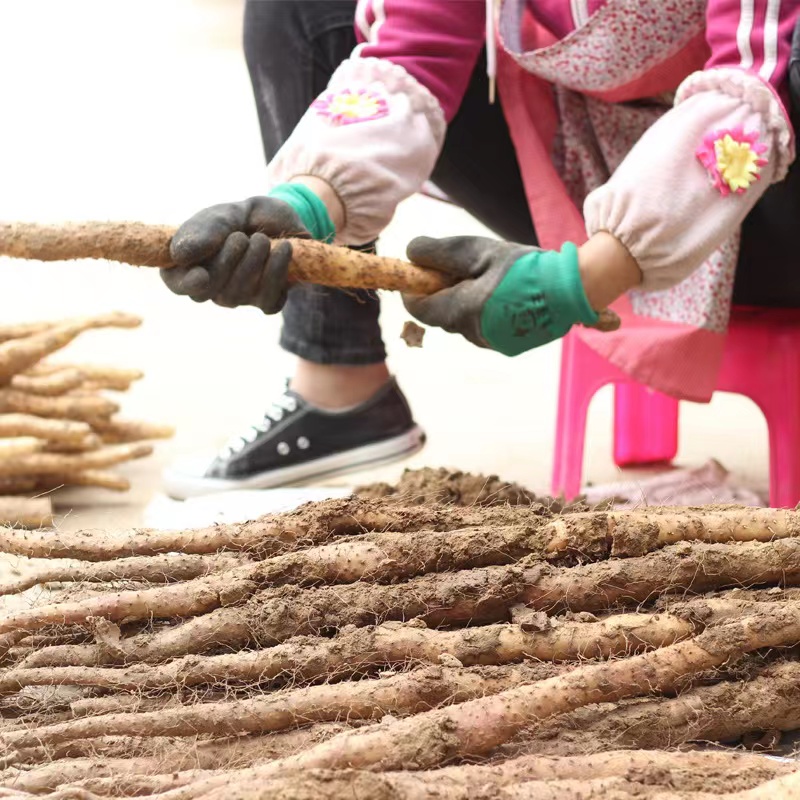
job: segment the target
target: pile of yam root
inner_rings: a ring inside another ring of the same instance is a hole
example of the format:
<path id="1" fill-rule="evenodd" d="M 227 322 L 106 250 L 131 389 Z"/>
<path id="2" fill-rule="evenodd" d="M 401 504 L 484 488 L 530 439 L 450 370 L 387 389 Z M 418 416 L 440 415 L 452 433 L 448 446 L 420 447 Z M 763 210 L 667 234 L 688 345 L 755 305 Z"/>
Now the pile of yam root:
<path id="1" fill-rule="evenodd" d="M 30 558 L 27 570 L 1 583 L 0 592 L 31 600 L 0 615 L 0 798 L 148 798 L 152 800 L 613 800 L 767 800 L 800 796 L 800 763 L 771 756 L 784 733 L 800 726 L 800 511 L 728 507 L 634 511 L 554 510 L 538 503 L 461 506 L 412 501 L 401 493 L 313 503 L 291 513 L 198 530 L 53 533 L 0 529 L 0 551 Z"/>
<path id="2" fill-rule="evenodd" d="M 153 447 L 146 441 L 172 436 L 172 429 L 162 425 L 118 419 L 119 405 L 103 394 L 104 390 L 125 391 L 143 375 L 137 370 L 91 365 L 74 365 L 47 361 L 48 356 L 64 347 L 85 331 L 100 328 L 134 328 L 142 321 L 128 314 L 114 313 L 85 319 L 0 326 L 0 523 L 34 527 L 51 524 L 53 518 L 49 491 L 65 486 L 93 486 L 120 491 L 131 488 L 127 478 L 108 470 L 114 465 L 149 455 Z"/>

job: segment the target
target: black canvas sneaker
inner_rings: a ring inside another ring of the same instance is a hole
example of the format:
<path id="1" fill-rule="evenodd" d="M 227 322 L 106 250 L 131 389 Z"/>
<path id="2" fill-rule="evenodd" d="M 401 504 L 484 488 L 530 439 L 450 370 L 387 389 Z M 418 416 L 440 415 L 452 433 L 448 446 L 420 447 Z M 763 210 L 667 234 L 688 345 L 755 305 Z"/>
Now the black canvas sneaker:
<path id="1" fill-rule="evenodd" d="M 424 445 L 425 434 L 414 422 L 407 400 L 393 378 L 372 397 L 360 405 L 341 411 L 328 411 L 314 407 L 288 388 L 272 406 L 261 421 L 230 441 L 212 461 L 192 459 L 177 462 L 163 473 L 164 489 L 169 496 L 178 499 L 231 490 L 270 488 L 341 473 L 397 459 L 417 451 Z"/>

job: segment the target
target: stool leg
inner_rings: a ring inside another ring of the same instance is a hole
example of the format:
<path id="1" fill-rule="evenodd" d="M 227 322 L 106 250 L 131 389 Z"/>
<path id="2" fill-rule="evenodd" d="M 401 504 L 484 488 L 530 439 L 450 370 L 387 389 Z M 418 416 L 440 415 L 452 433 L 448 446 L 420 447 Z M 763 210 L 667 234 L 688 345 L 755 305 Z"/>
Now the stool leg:
<path id="1" fill-rule="evenodd" d="M 604 382 L 596 375 L 592 375 L 591 362 L 582 357 L 585 345 L 574 336 L 567 336 L 563 344 L 553 469 L 551 491 L 554 496 L 563 495 L 568 501 L 580 494 L 583 465 L 586 423 L 589 405 L 594 394 Z"/>
<path id="2" fill-rule="evenodd" d="M 795 508 L 800 502 L 800 428 L 800 420 L 797 413 L 787 414 L 785 408 L 776 408 L 773 412 L 769 407 L 761 406 L 766 418 L 769 432 L 770 462 L 770 506 L 777 508 Z"/>
<path id="3" fill-rule="evenodd" d="M 662 393 L 656 392 L 638 383 L 627 382 L 615 384 L 614 461 L 619 466 L 625 466 L 673 461 L 678 449 L 678 429 L 679 401 Z"/>
<path id="4" fill-rule="evenodd" d="M 580 494 L 583 465 L 586 422 L 590 397 L 585 400 L 577 400 L 568 404 L 560 404 L 556 430 L 555 453 L 552 483 L 552 494 L 556 497 L 563 495 L 567 500 L 571 500 Z"/>

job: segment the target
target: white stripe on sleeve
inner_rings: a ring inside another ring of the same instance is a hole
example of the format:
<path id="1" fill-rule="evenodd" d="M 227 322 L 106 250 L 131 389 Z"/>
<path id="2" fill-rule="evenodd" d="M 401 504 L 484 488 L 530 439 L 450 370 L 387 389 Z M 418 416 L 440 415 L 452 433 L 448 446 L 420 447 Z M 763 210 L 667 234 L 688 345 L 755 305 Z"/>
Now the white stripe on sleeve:
<path id="1" fill-rule="evenodd" d="M 385 0 L 373 0 L 372 8 L 375 19 L 366 35 L 366 41 L 355 48 L 352 54 L 354 56 L 359 56 L 361 52 L 366 46 L 378 44 L 378 36 L 380 29 L 386 20 Z"/>
<path id="2" fill-rule="evenodd" d="M 750 39 L 754 23 L 754 4 L 755 0 L 741 0 L 741 13 L 736 37 L 741 60 L 740 65 L 743 69 L 750 69 L 753 65 L 753 54 L 751 46 Z"/>
<path id="3" fill-rule="evenodd" d="M 759 76 L 766 81 L 770 80 L 777 66 L 778 58 L 778 47 L 780 12 L 781 0 L 769 0 L 767 8 L 764 30 L 764 61 L 759 72 Z"/>
<path id="4" fill-rule="evenodd" d="M 368 23 L 367 16 L 370 0 L 358 0 L 356 9 L 355 22 L 357 28 L 366 41 L 369 37 L 370 27 Z"/>

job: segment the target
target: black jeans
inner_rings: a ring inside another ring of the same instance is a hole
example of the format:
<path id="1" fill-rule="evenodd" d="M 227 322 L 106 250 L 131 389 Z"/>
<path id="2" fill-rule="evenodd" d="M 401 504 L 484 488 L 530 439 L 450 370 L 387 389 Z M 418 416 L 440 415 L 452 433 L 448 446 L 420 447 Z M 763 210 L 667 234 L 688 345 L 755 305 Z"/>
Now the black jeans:
<path id="1" fill-rule="evenodd" d="M 244 48 L 255 97 L 266 159 L 270 160 L 290 134 L 313 100 L 325 89 L 332 74 L 355 46 L 354 20 L 356 0 L 247 0 L 244 22 Z M 499 104 L 489 105 L 485 63 L 481 58 L 456 118 L 449 125 L 444 146 L 431 180 L 455 202 L 502 238 L 534 246 L 537 242 L 511 138 Z M 362 364 L 381 362 L 386 356 L 379 325 L 379 302 L 374 293 L 302 285 L 292 288 L 283 311 L 282 347 L 295 355 L 317 363 Z M 745 222 L 734 300 L 743 305 L 800 306 L 800 268 L 794 264 L 800 209 L 800 170 L 795 163 L 786 181 L 771 187 Z"/>

